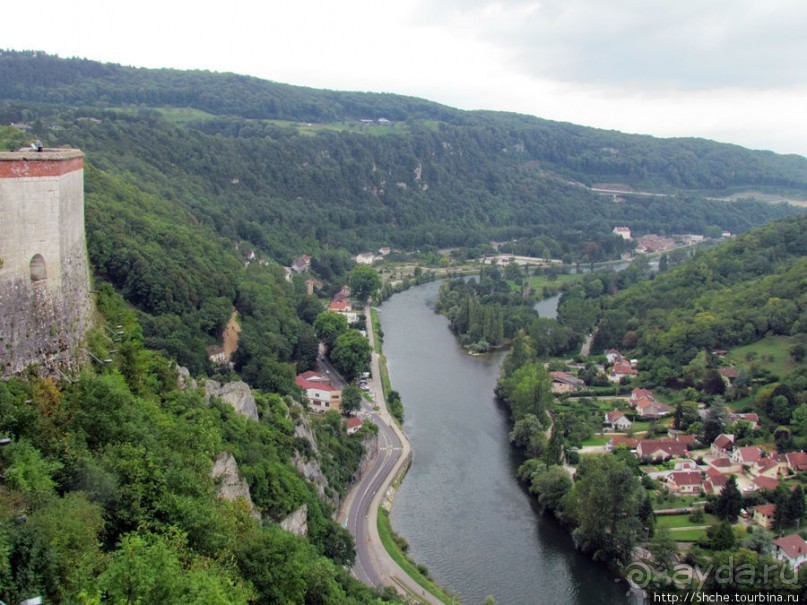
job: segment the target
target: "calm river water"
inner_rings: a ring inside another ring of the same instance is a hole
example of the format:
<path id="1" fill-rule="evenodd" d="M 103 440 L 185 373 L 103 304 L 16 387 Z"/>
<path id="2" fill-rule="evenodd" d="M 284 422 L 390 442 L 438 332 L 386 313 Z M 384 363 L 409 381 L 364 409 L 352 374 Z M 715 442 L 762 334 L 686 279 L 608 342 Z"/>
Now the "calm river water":
<path id="1" fill-rule="evenodd" d="M 392 519 L 394 529 L 409 540 L 411 556 L 428 567 L 433 577 L 468 605 L 479 605 L 491 594 L 499 605 L 625 604 L 627 586 L 575 550 L 568 532 L 549 517 L 541 515 L 514 477 L 518 462 L 507 441 L 509 426 L 506 411 L 496 403 L 492 394 L 504 353 L 471 358 L 456 343 L 445 318 L 434 313 L 433 304 L 438 294 L 438 281 L 397 294 L 381 306 L 380 315 L 384 336 L 383 345 L 393 386 L 401 394 L 405 410 L 405 430 L 413 445 L 415 459 L 395 498 Z"/>

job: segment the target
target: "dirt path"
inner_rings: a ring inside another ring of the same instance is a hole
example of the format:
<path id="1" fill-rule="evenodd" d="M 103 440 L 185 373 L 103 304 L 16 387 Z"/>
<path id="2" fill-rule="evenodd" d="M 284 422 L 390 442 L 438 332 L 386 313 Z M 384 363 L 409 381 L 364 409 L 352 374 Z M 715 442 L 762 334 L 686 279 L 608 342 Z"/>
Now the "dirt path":
<path id="1" fill-rule="evenodd" d="M 222 344 L 227 361 L 230 361 L 232 354 L 236 352 L 238 348 L 239 338 L 239 334 L 241 330 L 240 326 L 237 321 L 237 312 L 234 308 L 222 336 L 223 343 Z"/>

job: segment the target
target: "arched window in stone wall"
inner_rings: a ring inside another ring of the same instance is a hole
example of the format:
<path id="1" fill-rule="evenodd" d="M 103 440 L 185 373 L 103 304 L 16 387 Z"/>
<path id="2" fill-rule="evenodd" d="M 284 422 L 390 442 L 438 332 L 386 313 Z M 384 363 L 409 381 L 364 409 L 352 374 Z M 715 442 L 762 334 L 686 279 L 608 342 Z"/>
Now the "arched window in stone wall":
<path id="1" fill-rule="evenodd" d="M 30 277 L 32 282 L 36 283 L 47 279 L 47 272 L 45 260 L 41 254 L 35 254 L 30 261 Z"/>

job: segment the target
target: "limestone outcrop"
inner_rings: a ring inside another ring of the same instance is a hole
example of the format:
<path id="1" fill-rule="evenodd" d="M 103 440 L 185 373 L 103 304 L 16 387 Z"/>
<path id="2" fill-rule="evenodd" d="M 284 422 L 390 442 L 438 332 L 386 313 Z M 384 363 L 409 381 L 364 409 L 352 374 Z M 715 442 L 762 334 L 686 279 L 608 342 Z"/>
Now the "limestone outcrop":
<path id="1" fill-rule="evenodd" d="M 286 531 L 299 536 L 308 536 L 307 517 L 307 504 L 304 504 L 289 515 L 280 522 L 280 527 Z"/>
<path id="2" fill-rule="evenodd" d="M 259 420 L 256 402 L 248 384 L 242 381 L 226 383 L 222 383 L 212 380 L 205 381 L 205 400 L 209 403 L 211 397 L 218 397 L 233 407 L 237 413 L 257 421 Z"/>
<path id="3" fill-rule="evenodd" d="M 251 498 L 251 496 L 247 482 L 241 475 L 236 460 L 230 452 L 224 451 L 216 457 L 213 468 L 210 475 L 217 484 L 217 490 L 219 497 L 232 502 L 242 499 L 247 502 L 253 515 L 256 519 L 260 519 L 260 513 L 256 510 Z"/>

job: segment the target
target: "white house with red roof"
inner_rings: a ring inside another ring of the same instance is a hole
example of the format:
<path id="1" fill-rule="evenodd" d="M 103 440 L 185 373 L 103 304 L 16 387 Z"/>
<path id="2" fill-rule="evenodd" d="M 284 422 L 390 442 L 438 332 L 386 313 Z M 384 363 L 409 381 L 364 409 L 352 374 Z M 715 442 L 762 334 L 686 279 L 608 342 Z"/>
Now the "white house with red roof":
<path id="1" fill-rule="evenodd" d="M 626 226 L 615 226 L 612 231 L 616 235 L 628 241 L 632 239 L 631 234 L 631 229 Z"/>
<path id="2" fill-rule="evenodd" d="M 663 460 L 675 457 L 688 457 L 687 445 L 670 438 L 662 438 L 660 439 L 650 439 L 640 440 L 636 448 L 636 453 L 639 458 L 648 458 L 652 460 Z"/>
<path id="3" fill-rule="evenodd" d="M 742 468 L 733 462 L 727 457 L 718 457 L 712 459 L 709 463 L 710 467 L 724 474 L 733 474 L 741 472 Z"/>
<path id="4" fill-rule="evenodd" d="M 608 374 L 609 381 L 616 383 L 620 382 L 624 378 L 632 378 L 639 374 L 635 368 L 633 368 L 629 362 L 622 360 L 624 361 L 619 361 L 612 366 Z"/>
<path id="5" fill-rule="evenodd" d="M 297 376 L 294 381 L 305 393 L 308 403 L 310 409 L 317 412 L 340 411 L 341 405 L 341 390 L 333 386 L 328 378 L 324 377 L 318 373 L 309 371 Z"/>
<path id="6" fill-rule="evenodd" d="M 762 458 L 755 463 L 750 469 L 750 474 L 753 476 L 758 477 L 762 476 L 774 479 L 778 478 L 779 474 L 785 471 L 786 467 L 786 463 L 784 457 L 779 455 L 775 455 Z"/>
<path id="7" fill-rule="evenodd" d="M 623 431 L 629 430 L 633 423 L 619 410 L 614 410 L 606 413 L 605 416 L 604 424 L 608 425 L 614 431 L 618 430 Z"/>
<path id="8" fill-rule="evenodd" d="M 722 434 L 717 436 L 711 446 L 712 454 L 717 457 L 721 457 L 728 456 L 732 449 L 733 451 L 735 438 L 733 434 Z"/>
<path id="9" fill-rule="evenodd" d="M 789 452 L 784 455 L 788 469 L 793 473 L 800 472 L 807 470 L 807 452 L 801 451 L 797 452 Z"/>
<path id="10" fill-rule="evenodd" d="M 751 507 L 752 519 L 754 522 L 768 529 L 772 529 L 776 509 L 776 505 L 769 503 L 764 504 Z"/>
<path id="11" fill-rule="evenodd" d="M 719 495 L 729 480 L 729 475 L 723 473 L 711 466 L 709 466 L 706 471 L 706 477 L 703 484 L 704 493 L 708 495 Z"/>
<path id="12" fill-rule="evenodd" d="M 762 457 L 762 450 L 755 446 L 747 446 L 745 447 L 737 447 L 730 453 L 729 457 L 735 464 L 739 464 L 745 466 L 755 465 Z"/>
<path id="13" fill-rule="evenodd" d="M 358 320 L 358 313 L 354 312 L 351 300 L 348 298 L 343 298 L 337 299 L 335 298 L 330 301 L 328 311 L 339 313 L 345 316 L 349 324 L 355 324 Z"/>
<path id="14" fill-rule="evenodd" d="M 355 433 L 363 427 L 363 423 L 361 419 L 357 417 L 353 416 L 346 419 L 346 431 L 349 436 Z"/>
<path id="15" fill-rule="evenodd" d="M 702 490 L 702 477 L 700 471 L 673 471 L 667 475 L 665 480 L 671 490 L 680 494 L 700 494 Z"/>
<path id="16" fill-rule="evenodd" d="M 352 302 L 348 299 L 343 300 L 331 300 L 329 304 L 329 311 L 340 313 L 346 313 L 352 311 Z"/>
<path id="17" fill-rule="evenodd" d="M 788 563 L 794 569 L 798 569 L 807 559 L 807 543 L 797 534 L 793 534 L 773 540 L 774 548 L 773 553 L 774 557 L 781 561 Z"/>
<path id="18" fill-rule="evenodd" d="M 779 481 L 777 479 L 762 476 L 758 477 L 754 477 L 751 482 L 752 486 L 752 489 L 746 491 L 751 491 L 766 490 L 775 491 L 779 485 Z"/>
<path id="19" fill-rule="evenodd" d="M 673 409 L 665 404 L 652 400 L 642 399 L 637 402 L 636 407 L 637 413 L 640 417 L 647 418 L 658 418 L 669 414 Z"/>
<path id="20" fill-rule="evenodd" d="M 637 403 L 641 400 L 646 399 L 651 401 L 655 401 L 655 396 L 651 390 L 637 387 L 632 390 L 631 395 L 630 401 L 632 407 L 635 407 Z"/>

